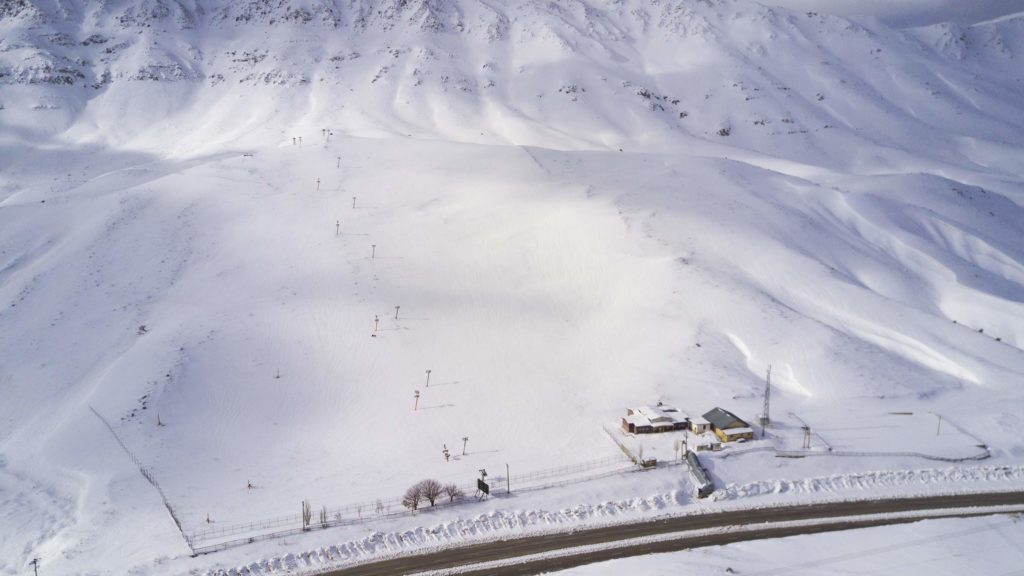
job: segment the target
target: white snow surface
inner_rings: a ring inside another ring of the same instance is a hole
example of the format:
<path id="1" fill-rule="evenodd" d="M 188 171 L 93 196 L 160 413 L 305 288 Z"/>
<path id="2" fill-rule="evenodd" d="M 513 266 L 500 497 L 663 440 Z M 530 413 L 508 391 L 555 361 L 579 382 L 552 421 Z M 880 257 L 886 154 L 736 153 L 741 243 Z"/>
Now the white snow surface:
<path id="1" fill-rule="evenodd" d="M 1024 466 L 1024 163 L 1024 17 L 898 30 L 876 20 L 796 12 L 740 0 L 690 2 L 414 0 L 197 2 L 156 0 L 26 1 L 0 5 L 0 574 L 22 574 L 35 556 L 51 574 L 174 574 L 314 548 L 325 533 L 332 544 L 406 529 L 416 517 L 349 526 L 192 559 L 162 495 L 187 534 L 298 514 L 301 500 L 328 507 L 394 498 L 424 476 L 466 485 L 484 468 L 499 487 L 508 464 L 512 477 L 621 455 L 602 428 L 630 407 L 663 400 L 694 416 L 720 405 L 755 423 L 767 366 L 771 363 L 776 437 L 707 457 L 710 473 L 724 490 L 711 507 L 781 491 L 799 499 L 823 484 L 844 489 L 865 479 L 932 469 L 939 490 L 991 489 L 984 471 Z M 691 492 L 682 467 L 645 474 L 625 474 L 435 512 L 449 522 L 522 510 L 554 510 Z M 814 428 L 813 458 L 778 459 L 770 450 L 798 447 L 800 418 Z M 914 456 L 969 457 L 981 443 L 993 456 L 985 462 L 943 463 Z M 895 413 L 911 413 L 914 427 L 886 426 Z M 818 456 L 830 441 L 855 456 Z"/>
<path id="2" fill-rule="evenodd" d="M 223 576 L 232 572 L 256 574 L 294 574 L 311 573 L 405 555 L 436 551 L 452 545 L 463 545 L 564 531 L 702 513 L 715 510 L 772 506 L 800 502 L 827 502 L 877 496 L 908 496 L 958 492 L 961 486 L 1003 491 L 1024 488 L 1024 467 L 1010 467 L 863 473 L 840 477 L 805 479 L 798 488 L 779 482 L 740 487 L 728 486 L 725 492 L 717 492 L 713 507 L 694 500 L 689 493 L 675 490 L 642 498 L 576 505 L 559 509 L 493 509 L 483 514 L 448 518 L 429 526 L 412 519 L 400 523 L 402 528 L 386 532 L 372 531 L 357 539 L 344 541 L 332 540 L 338 531 L 329 530 L 311 539 L 318 541 L 315 547 L 290 548 L 288 552 L 254 562 L 240 550 L 223 555 L 241 559 L 232 566 L 230 560 L 205 572 L 206 576 Z M 875 519 L 979 512 L 977 507 L 902 514 L 874 515 Z M 596 545 L 534 555 L 529 558 L 580 554 L 609 545 Z M 673 533 L 654 537 L 636 538 L 614 543 L 616 547 L 648 541 L 677 539 L 685 533 Z M 483 565 L 468 565 L 464 570 L 483 569 L 491 565 L 515 564 L 519 560 L 507 560 Z M 988 507 L 989 512 L 1022 512 L 1022 506 Z M 560 497 L 556 494 L 542 496 L 547 502 L 557 503 Z M 777 523 L 772 525 L 815 524 L 817 520 L 798 523 Z M 743 498 L 733 504 L 720 500 Z M 707 531 L 689 531 L 689 536 Z M 852 520 L 869 518 L 856 516 Z"/>
<path id="3" fill-rule="evenodd" d="M 560 576 L 611 576 L 626 573 L 640 573 L 652 576 L 687 574 L 738 574 L 763 576 L 783 574 L 812 574 L 826 576 L 851 574 L 884 574 L 897 573 L 909 576 L 957 576 L 965 574 L 1017 574 L 1024 556 L 1020 543 L 1024 538 L 1024 520 L 1019 512 L 1003 516 L 923 520 L 915 523 L 739 543 L 721 546 L 602 562 L 549 573 Z"/>

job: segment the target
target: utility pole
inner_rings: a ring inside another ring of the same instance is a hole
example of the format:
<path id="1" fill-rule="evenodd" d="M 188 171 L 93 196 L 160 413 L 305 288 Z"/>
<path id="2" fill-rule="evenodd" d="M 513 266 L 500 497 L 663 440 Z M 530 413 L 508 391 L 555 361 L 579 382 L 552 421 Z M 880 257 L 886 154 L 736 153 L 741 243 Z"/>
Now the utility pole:
<path id="1" fill-rule="evenodd" d="M 375 325 L 374 330 L 375 334 L 379 329 L 379 318 L 376 314 L 374 319 Z"/>
<path id="2" fill-rule="evenodd" d="M 811 431 L 809 426 L 805 425 L 802 428 L 804 434 L 803 441 L 803 449 L 809 450 L 811 446 Z"/>
<path id="3" fill-rule="evenodd" d="M 317 187 L 316 189 L 318 193 L 320 189 L 320 187 L 321 180 L 320 180 L 319 176 L 316 181 Z"/>
<path id="4" fill-rule="evenodd" d="M 938 419 L 936 434 L 938 436 L 940 433 L 942 420 L 941 415 L 937 414 L 936 415 Z"/>
<path id="5" fill-rule="evenodd" d="M 431 369 L 427 369 L 426 372 L 427 377 L 426 380 L 426 387 L 429 387 L 429 383 L 430 377 L 432 371 Z"/>
<path id="6" fill-rule="evenodd" d="M 339 236 L 340 236 L 340 220 L 337 220 L 336 223 L 336 237 Z"/>
<path id="7" fill-rule="evenodd" d="M 760 420 L 763 429 L 762 433 L 763 435 L 770 424 L 770 400 L 771 382 L 770 378 L 771 374 L 771 365 L 769 364 L 767 371 L 764 398 L 763 411 Z"/>
<path id="8" fill-rule="evenodd" d="M 401 306 L 397 305 L 395 307 L 396 314 L 395 312 L 395 320 L 398 320 L 399 316 L 399 311 L 400 307 Z"/>
<path id="9" fill-rule="evenodd" d="M 352 198 L 352 208 L 355 209 L 356 207 L 356 198 L 354 195 Z"/>
<path id="10" fill-rule="evenodd" d="M 337 168 L 340 168 L 340 162 L 341 158 L 339 155 L 337 158 Z"/>
<path id="11" fill-rule="evenodd" d="M 509 466 L 507 462 L 506 465 L 506 485 L 507 493 L 510 494 L 510 479 Z"/>
<path id="12" fill-rule="evenodd" d="M 464 444 L 463 446 L 462 455 L 466 455 L 466 446 L 468 441 L 468 437 L 463 437 L 462 439 Z"/>
<path id="13" fill-rule="evenodd" d="M 418 404 L 420 397 L 420 391 L 416 390 L 414 392 L 415 403 L 414 406 L 414 411 L 418 410 Z"/>
<path id="14" fill-rule="evenodd" d="M 38 557 L 33 559 L 30 563 L 34 568 L 34 572 L 35 576 L 38 576 L 38 568 L 40 560 Z"/>
<path id="15" fill-rule="evenodd" d="M 375 251 L 376 245 L 374 244 L 370 247 L 372 248 L 371 255 L 371 259 L 374 259 L 375 257 Z"/>

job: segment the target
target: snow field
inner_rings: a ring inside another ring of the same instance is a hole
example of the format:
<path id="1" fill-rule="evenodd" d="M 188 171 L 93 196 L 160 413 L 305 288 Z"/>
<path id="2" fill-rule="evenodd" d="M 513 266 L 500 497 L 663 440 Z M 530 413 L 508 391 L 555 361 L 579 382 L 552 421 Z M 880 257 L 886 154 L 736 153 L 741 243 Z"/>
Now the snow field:
<path id="1" fill-rule="evenodd" d="M 97 357 L 110 357 L 64 409 L 71 415 L 86 401 L 115 422 L 124 440 L 154 471 L 187 530 L 230 525 L 295 513 L 306 498 L 317 508 L 398 495 L 421 476 L 465 483 L 481 468 L 526 472 L 618 453 L 595 423 L 615 418 L 629 405 L 666 397 L 693 415 L 719 403 L 752 420 L 759 409 L 762 367 L 773 361 L 777 410 L 821 409 L 821 421 L 833 420 L 832 401 L 857 398 L 856 414 L 923 408 L 956 415 L 963 402 L 993 404 L 946 374 L 921 371 L 920 357 L 897 340 L 866 343 L 859 325 L 875 305 L 908 308 L 860 287 L 861 299 L 834 300 L 829 286 L 850 290 L 787 251 L 807 241 L 790 237 L 806 218 L 808 196 L 767 198 L 739 186 L 763 170 L 723 161 L 514 148 L 336 138 L 325 148 L 305 145 L 183 162 L 178 167 L 149 164 L 82 178 L 80 195 L 59 197 L 49 217 L 82 235 L 73 245 L 64 241 L 33 277 L 14 266 L 8 288 L 51 302 L 56 317 L 72 322 L 56 332 L 27 323 L 20 346 L 30 355 L 44 337 L 68 338 L 67 348 L 97 346 Z M 954 323 L 928 320 L 946 354 L 982 367 L 974 377 L 996 391 L 1020 351 Z M 21 446 L 74 446 L 67 438 L 98 427 L 91 417 L 66 418 L 56 430 L 39 421 Z M 999 409 L 969 421 L 969 429 L 1003 455 L 1018 449 L 1005 430 L 1011 414 Z M 823 292 L 765 283 L 790 266 L 822 277 Z M 711 472 L 727 483 L 765 475 L 747 458 L 714 464 Z M 76 277 L 76 265 L 88 283 L 48 283 L 44 294 L 24 282 L 43 273 Z M 64 373 L 79 369 L 74 356 L 20 368 Z M 916 334 L 915 314 L 891 316 L 886 331 Z M 631 184 L 625 166 L 644 166 L 649 178 L 640 190 Z M 743 267 L 728 265 L 732 254 L 762 254 Z M 182 543 L 170 536 L 162 555 L 181 555 Z M 791 207 L 767 220 L 760 214 L 785 200 Z M 98 330 L 120 346 L 99 351 Z M 121 248 L 110 253 L 74 245 L 104 246 L 113 241 Z M 40 245 L 26 231 L 13 237 L 26 246 Z M 782 301 L 819 313 L 813 322 Z M 95 213 L 76 208 L 97 194 Z M 446 464 L 439 451 L 444 444 L 457 456 Z M 681 173 L 692 176 L 680 191 L 673 179 Z M 420 410 L 412 411 L 414 389 L 422 392 Z M 128 482 L 134 471 L 126 464 L 117 471 Z M 466 457 L 459 450 L 462 436 L 470 436 Z M 127 266 L 129 278 L 105 273 Z M 744 237 L 729 231 L 738 225 L 751 229 Z M 90 213 L 94 225 L 75 228 Z M 153 521 L 168 521 L 158 506 Z M 373 338 L 373 315 L 382 321 Z M 783 190 L 790 179 L 774 175 Z"/>
<path id="2" fill-rule="evenodd" d="M 1013 574 L 1024 557 L 1018 543 L 1024 534 L 1020 512 L 995 517 L 932 519 L 906 524 L 748 542 L 597 563 L 551 573 L 561 576 L 601 576 L 617 574 L 630 570 L 640 570 L 653 576 L 676 574 L 752 574 L 762 576 L 773 574 L 819 574 L 829 576 L 853 572 L 888 573 L 895 570 L 908 575 L 950 576 L 958 574 Z"/>
<path id="3" fill-rule="evenodd" d="M 0 392 L 0 574 L 19 574 L 36 554 L 53 570 L 74 573 L 175 573 L 206 568 L 192 561 L 156 493 L 89 410 L 98 409 L 159 481 L 188 530 L 296 514 L 303 499 L 328 507 L 396 495 L 425 476 L 462 483 L 509 465 L 513 475 L 617 455 L 600 426 L 634 405 L 667 399 L 694 416 L 718 404 L 753 422 L 760 409 L 765 367 L 773 365 L 775 413 L 813 414 L 813 427 L 833 432 L 852 417 L 899 412 L 942 414 L 991 448 L 993 469 L 1019 467 L 1024 450 L 1018 385 L 1024 370 L 1024 248 L 1020 68 L 1024 19 L 899 31 L 874 21 L 771 9 L 741 0 L 695 3 L 577 3 L 379 2 L 360 14 L 302 1 L 278 8 L 118 0 L 98 7 L 79 3 L 12 5 L 0 28 Z M 920 469 L 924 461 L 910 457 L 809 458 L 792 462 L 755 452 L 710 460 L 711 473 L 743 499 L 776 490 L 801 496 L 860 476 Z M 678 480 L 647 474 L 608 478 L 538 496 L 536 510 L 686 491 Z M 897 451 L 932 448 L 924 425 L 917 439 L 874 434 L 867 443 Z M 959 435 L 948 434 L 939 448 L 970 449 Z M 950 466 L 934 475 L 969 486 Z M 339 528 L 333 541 L 360 539 Z M 228 552 L 210 562 L 241 563 Z"/>
<path id="4" fill-rule="evenodd" d="M 21 354 L 37 354 L 46 338 L 64 338 L 68 349 L 91 349 L 103 362 L 92 372 L 75 355 L 19 367 L 21 378 L 80 373 L 90 382 L 63 407 L 62 426 L 22 425 L 20 446 L 8 456 L 15 470 L 43 446 L 74 446 L 69 437 L 91 437 L 99 423 L 77 411 L 90 403 L 114 422 L 125 441 L 154 471 L 186 529 L 237 524 L 294 513 L 306 498 L 317 508 L 396 495 L 424 476 L 464 483 L 484 468 L 526 472 L 618 453 L 597 426 L 639 402 L 666 397 L 694 415 L 718 403 L 751 420 L 757 414 L 763 367 L 774 362 L 777 410 L 821 409 L 826 422 L 837 400 L 858 402 L 853 414 L 925 409 L 958 416 L 960 405 L 978 405 L 969 429 L 1005 456 L 1019 448 L 1007 431 L 1013 415 L 998 407 L 1004 374 L 1018 369 L 1020 350 L 951 322 L 935 320 L 913 306 L 834 277 L 791 246 L 825 242 L 826 232 L 809 228 L 809 240 L 791 237 L 807 218 L 809 195 L 768 197 L 762 188 L 744 188 L 754 175 L 786 191 L 792 180 L 735 162 L 612 153 L 570 153 L 536 149 L 336 138 L 326 147 L 305 144 L 164 165 L 158 162 L 81 177 L 81 191 L 50 199 L 45 212 L 19 193 L 7 202 L 80 236 L 73 241 L 32 237 L 29 228 L 11 234 L 16 246 L 56 246 L 33 272 L 14 264 L 5 287 L 35 307 L 46 301 L 60 327 L 40 326 L 24 315 Z M 927 347 L 946 355 L 934 367 L 974 365 L 973 379 L 998 393 L 990 399 L 957 381 L 960 368 L 927 373 L 911 339 L 871 339 L 875 305 L 897 309 L 881 333 L 918 334 L 919 318 L 937 335 Z M 711 469 L 725 483 L 764 475 L 755 464 L 727 462 Z M 795 270 L 820 280 L 820 290 L 782 284 L 779 270 Z M 885 274 L 917 283 L 908 259 Z M 632 185 L 627 165 L 648 171 L 643 188 Z M 181 555 L 181 542 L 170 536 L 162 555 Z M 126 483 L 135 472 L 112 450 Z M 446 464 L 439 451 L 444 444 L 457 456 Z M 68 527 L 52 546 L 67 549 Z M 412 411 L 414 389 L 422 392 L 420 410 Z M 135 520 L 120 517 L 114 523 L 126 530 Z M 466 457 L 459 448 L 462 436 L 470 438 Z M 835 299 L 833 288 L 859 297 Z M 72 484 L 55 493 L 84 493 Z M 978 284 L 973 290 L 1000 289 L 994 284 Z M 53 275 L 73 282 L 43 282 Z M 167 522 L 159 506 L 153 520 Z M 679 189 L 678 174 L 691 176 Z M 112 443 L 101 433 L 95 445 Z"/>

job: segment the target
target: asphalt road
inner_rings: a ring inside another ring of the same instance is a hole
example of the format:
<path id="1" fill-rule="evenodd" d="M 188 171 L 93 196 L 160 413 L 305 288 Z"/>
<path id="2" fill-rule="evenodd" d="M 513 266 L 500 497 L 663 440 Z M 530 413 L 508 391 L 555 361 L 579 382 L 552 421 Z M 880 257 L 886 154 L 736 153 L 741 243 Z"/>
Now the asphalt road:
<path id="1" fill-rule="evenodd" d="M 597 551 L 584 554 L 519 563 L 507 567 L 460 573 L 469 576 L 498 576 L 531 575 L 616 558 L 726 544 L 733 542 L 910 522 L 916 519 L 894 519 L 850 520 L 843 517 L 900 512 L 933 511 L 956 508 L 1024 504 L 1024 491 L 955 495 L 818 504 L 711 513 L 522 538 L 450 548 L 442 551 L 375 562 L 329 572 L 327 576 L 392 576 L 432 570 L 444 570 L 475 563 L 508 559 L 580 546 L 604 544 L 627 539 L 652 536 L 681 531 L 803 520 L 835 520 L 829 523 L 810 526 L 764 527 L 751 531 L 703 535 Z M 983 515 L 987 513 L 951 512 L 954 516 Z"/>

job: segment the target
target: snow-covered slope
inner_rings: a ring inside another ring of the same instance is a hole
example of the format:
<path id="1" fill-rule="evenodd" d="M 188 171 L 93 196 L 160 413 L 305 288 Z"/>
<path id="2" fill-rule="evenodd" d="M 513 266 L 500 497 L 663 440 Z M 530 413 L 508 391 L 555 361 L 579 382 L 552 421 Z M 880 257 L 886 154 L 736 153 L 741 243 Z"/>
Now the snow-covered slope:
<path id="1" fill-rule="evenodd" d="M 898 31 L 877 22 L 768 8 L 741 0 L 514 2 L 419 0 L 205 2 L 116 0 L 107 2 L 7 2 L 0 7 L 0 485 L 0 573 L 17 573 L 38 554 L 67 572 L 167 571 L 186 550 L 159 498 L 90 407 L 97 410 L 158 482 L 186 530 L 297 512 L 300 500 L 329 505 L 393 497 L 427 474 L 464 483 L 481 468 L 529 471 L 617 454 L 602 428 L 631 405 L 667 398 L 696 415 L 718 404 L 750 418 L 760 410 L 763 370 L 772 363 L 777 413 L 935 411 L 989 444 L 997 462 L 1021 464 L 1024 357 L 1024 67 L 1024 18 Z M 723 466 L 724 481 L 740 483 L 793 472 Z M 813 477 L 855 469 L 860 464 L 820 459 Z"/>
<path id="2" fill-rule="evenodd" d="M 3 17 L 0 82 L 29 89 L 5 91 L 4 122 L 53 131 L 73 124 L 76 138 L 166 147 L 169 136 L 180 153 L 200 150 L 243 135 L 282 136 L 297 128 L 341 127 L 358 134 L 410 134 L 467 141 L 614 148 L 676 147 L 693 137 L 831 166 L 903 169 L 906 162 L 979 162 L 990 146 L 1013 143 L 1022 130 L 1019 112 L 1024 17 L 971 28 L 945 24 L 911 33 L 814 13 L 795 13 L 737 0 L 706 2 L 516 2 L 505 5 L 478 0 L 455 2 L 438 0 L 209 3 L 119 0 L 101 3 L 13 3 Z"/>

